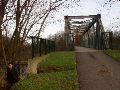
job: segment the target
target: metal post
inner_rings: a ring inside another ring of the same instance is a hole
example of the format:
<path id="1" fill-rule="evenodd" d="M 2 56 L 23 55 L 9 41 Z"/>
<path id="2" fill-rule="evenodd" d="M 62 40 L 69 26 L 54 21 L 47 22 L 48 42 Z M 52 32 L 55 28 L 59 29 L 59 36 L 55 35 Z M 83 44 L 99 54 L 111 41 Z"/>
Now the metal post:
<path id="1" fill-rule="evenodd" d="M 110 49 L 112 49 L 112 43 L 113 33 L 111 32 L 109 33 L 110 41 Z"/>
<path id="2" fill-rule="evenodd" d="M 67 37 L 67 33 L 65 33 L 65 50 L 67 50 L 67 46 L 68 42 Z"/>
<path id="3" fill-rule="evenodd" d="M 48 46 L 49 44 L 48 48 L 49 46 L 49 52 L 51 52 L 51 43 L 50 42 L 52 41 L 48 40 Z"/>
<path id="4" fill-rule="evenodd" d="M 90 35 L 88 33 L 88 42 L 89 48 L 92 46 L 90 45 L 91 43 L 90 39 Z"/>
<path id="5" fill-rule="evenodd" d="M 35 55 L 34 48 L 34 37 L 30 37 L 32 38 L 32 57 L 33 59 Z"/>
<path id="6" fill-rule="evenodd" d="M 96 49 L 100 49 L 100 27 L 99 18 L 101 17 L 99 13 L 97 16 L 96 25 Z"/>
<path id="7" fill-rule="evenodd" d="M 53 51 L 57 50 L 56 49 L 56 44 L 54 40 L 53 42 Z"/>
<path id="8" fill-rule="evenodd" d="M 41 39 L 40 37 L 39 46 L 39 53 L 41 57 Z"/>
<path id="9" fill-rule="evenodd" d="M 35 37 L 37 40 L 36 52 L 37 56 L 39 53 L 39 38 L 37 37 Z"/>
<path id="10" fill-rule="evenodd" d="M 47 54 L 47 46 L 46 39 L 44 39 L 44 43 L 45 55 Z"/>

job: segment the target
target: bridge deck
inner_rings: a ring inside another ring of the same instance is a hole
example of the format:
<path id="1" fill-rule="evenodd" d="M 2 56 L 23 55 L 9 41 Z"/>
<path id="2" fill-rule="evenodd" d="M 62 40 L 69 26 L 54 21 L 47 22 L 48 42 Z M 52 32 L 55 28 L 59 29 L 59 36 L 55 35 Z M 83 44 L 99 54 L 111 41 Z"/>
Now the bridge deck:
<path id="1" fill-rule="evenodd" d="M 99 51 L 94 49 L 82 47 L 75 47 L 75 52 L 92 52 Z"/>
<path id="2" fill-rule="evenodd" d="M 81 48 L 76 47 L 76 54 L 77 70 L 79 78 L 80 86 L 81 89 L 79 90 L 120 90 L 120 63 L 114 60 L 110 57 L 106 55 L 101 52 L 96 51 L 98 50 L 91 49 L 80 47 Z"/>

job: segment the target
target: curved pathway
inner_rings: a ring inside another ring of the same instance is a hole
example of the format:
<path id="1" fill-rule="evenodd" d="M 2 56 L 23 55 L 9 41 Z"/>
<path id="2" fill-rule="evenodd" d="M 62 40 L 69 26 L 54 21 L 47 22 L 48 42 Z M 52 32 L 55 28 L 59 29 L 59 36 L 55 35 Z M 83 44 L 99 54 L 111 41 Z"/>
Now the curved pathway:
<path id="1" fill-rule="evenodd" d="M 40 57 L 37 57 L 33 59 L 28 60 L 28 73 L 35 74 L 37 74 L 37 66 L 43 59 L 44 61 L 47 56 L 48 58 L 49 53 L 48 55 L 44 55 Z"/>
<path id="2" fill-rule="evenodd" d="M 77 70 L 79 78 L 80 86 L 80 90 L 120 90 L 120 63 L 114 60 L 110 57 L 106 55 L 99 51 L 91 49 L 83 48 L 84 47 L 80 47 L 78 48 L 77 46 L 76 50 L 76 54 Z"/>

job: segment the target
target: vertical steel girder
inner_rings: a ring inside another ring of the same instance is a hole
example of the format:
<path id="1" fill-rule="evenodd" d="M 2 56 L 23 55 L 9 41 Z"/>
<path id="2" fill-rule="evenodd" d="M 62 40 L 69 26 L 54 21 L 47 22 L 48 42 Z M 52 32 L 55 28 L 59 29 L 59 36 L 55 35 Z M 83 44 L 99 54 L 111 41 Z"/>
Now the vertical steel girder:
<path id="1" fill-rule="evenodd" d="M 73 42 L 71 39 L 70 35 L 71 33 L 69 25 L 69 20 L 68 16 L 65 16 L 64 20 L 65 18 L 65 48 L 66 50 L 70 50 L 71 49 L 69 48 L 74 46 L 70 46 L 70 43 L 74 43 Z M 72 45 L 74 44 L 71 44 Z"/>
<path id="2" fill-rule="evenodd" d="M 102 16 L 97 16 L 96 23 L 96 43 L 95 41 L 96 45 L 96 49 L 101 49 L 100 40 L 100 32 L 101 34 L 100 29 L 100 24 L 99 20 L 101 17 Z"/>

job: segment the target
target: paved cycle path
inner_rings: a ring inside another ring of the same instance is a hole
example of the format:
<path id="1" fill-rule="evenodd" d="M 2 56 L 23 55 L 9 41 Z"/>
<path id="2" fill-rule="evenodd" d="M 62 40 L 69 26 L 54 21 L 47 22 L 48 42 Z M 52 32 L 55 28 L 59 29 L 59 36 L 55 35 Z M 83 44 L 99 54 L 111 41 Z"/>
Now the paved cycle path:
<path id="1" fill-rule="evenodd" d="M 95 50 L 93 49 L 89 49 L 81 47 L 76 47 L 76 54 L 77 70 L 78 74 L 79 78 L 78 77 L 80 84 L 80 90 L 120 90 L 120 63 L 114 60 L 110 57 L 104 54 L 100 51 Z"/>

